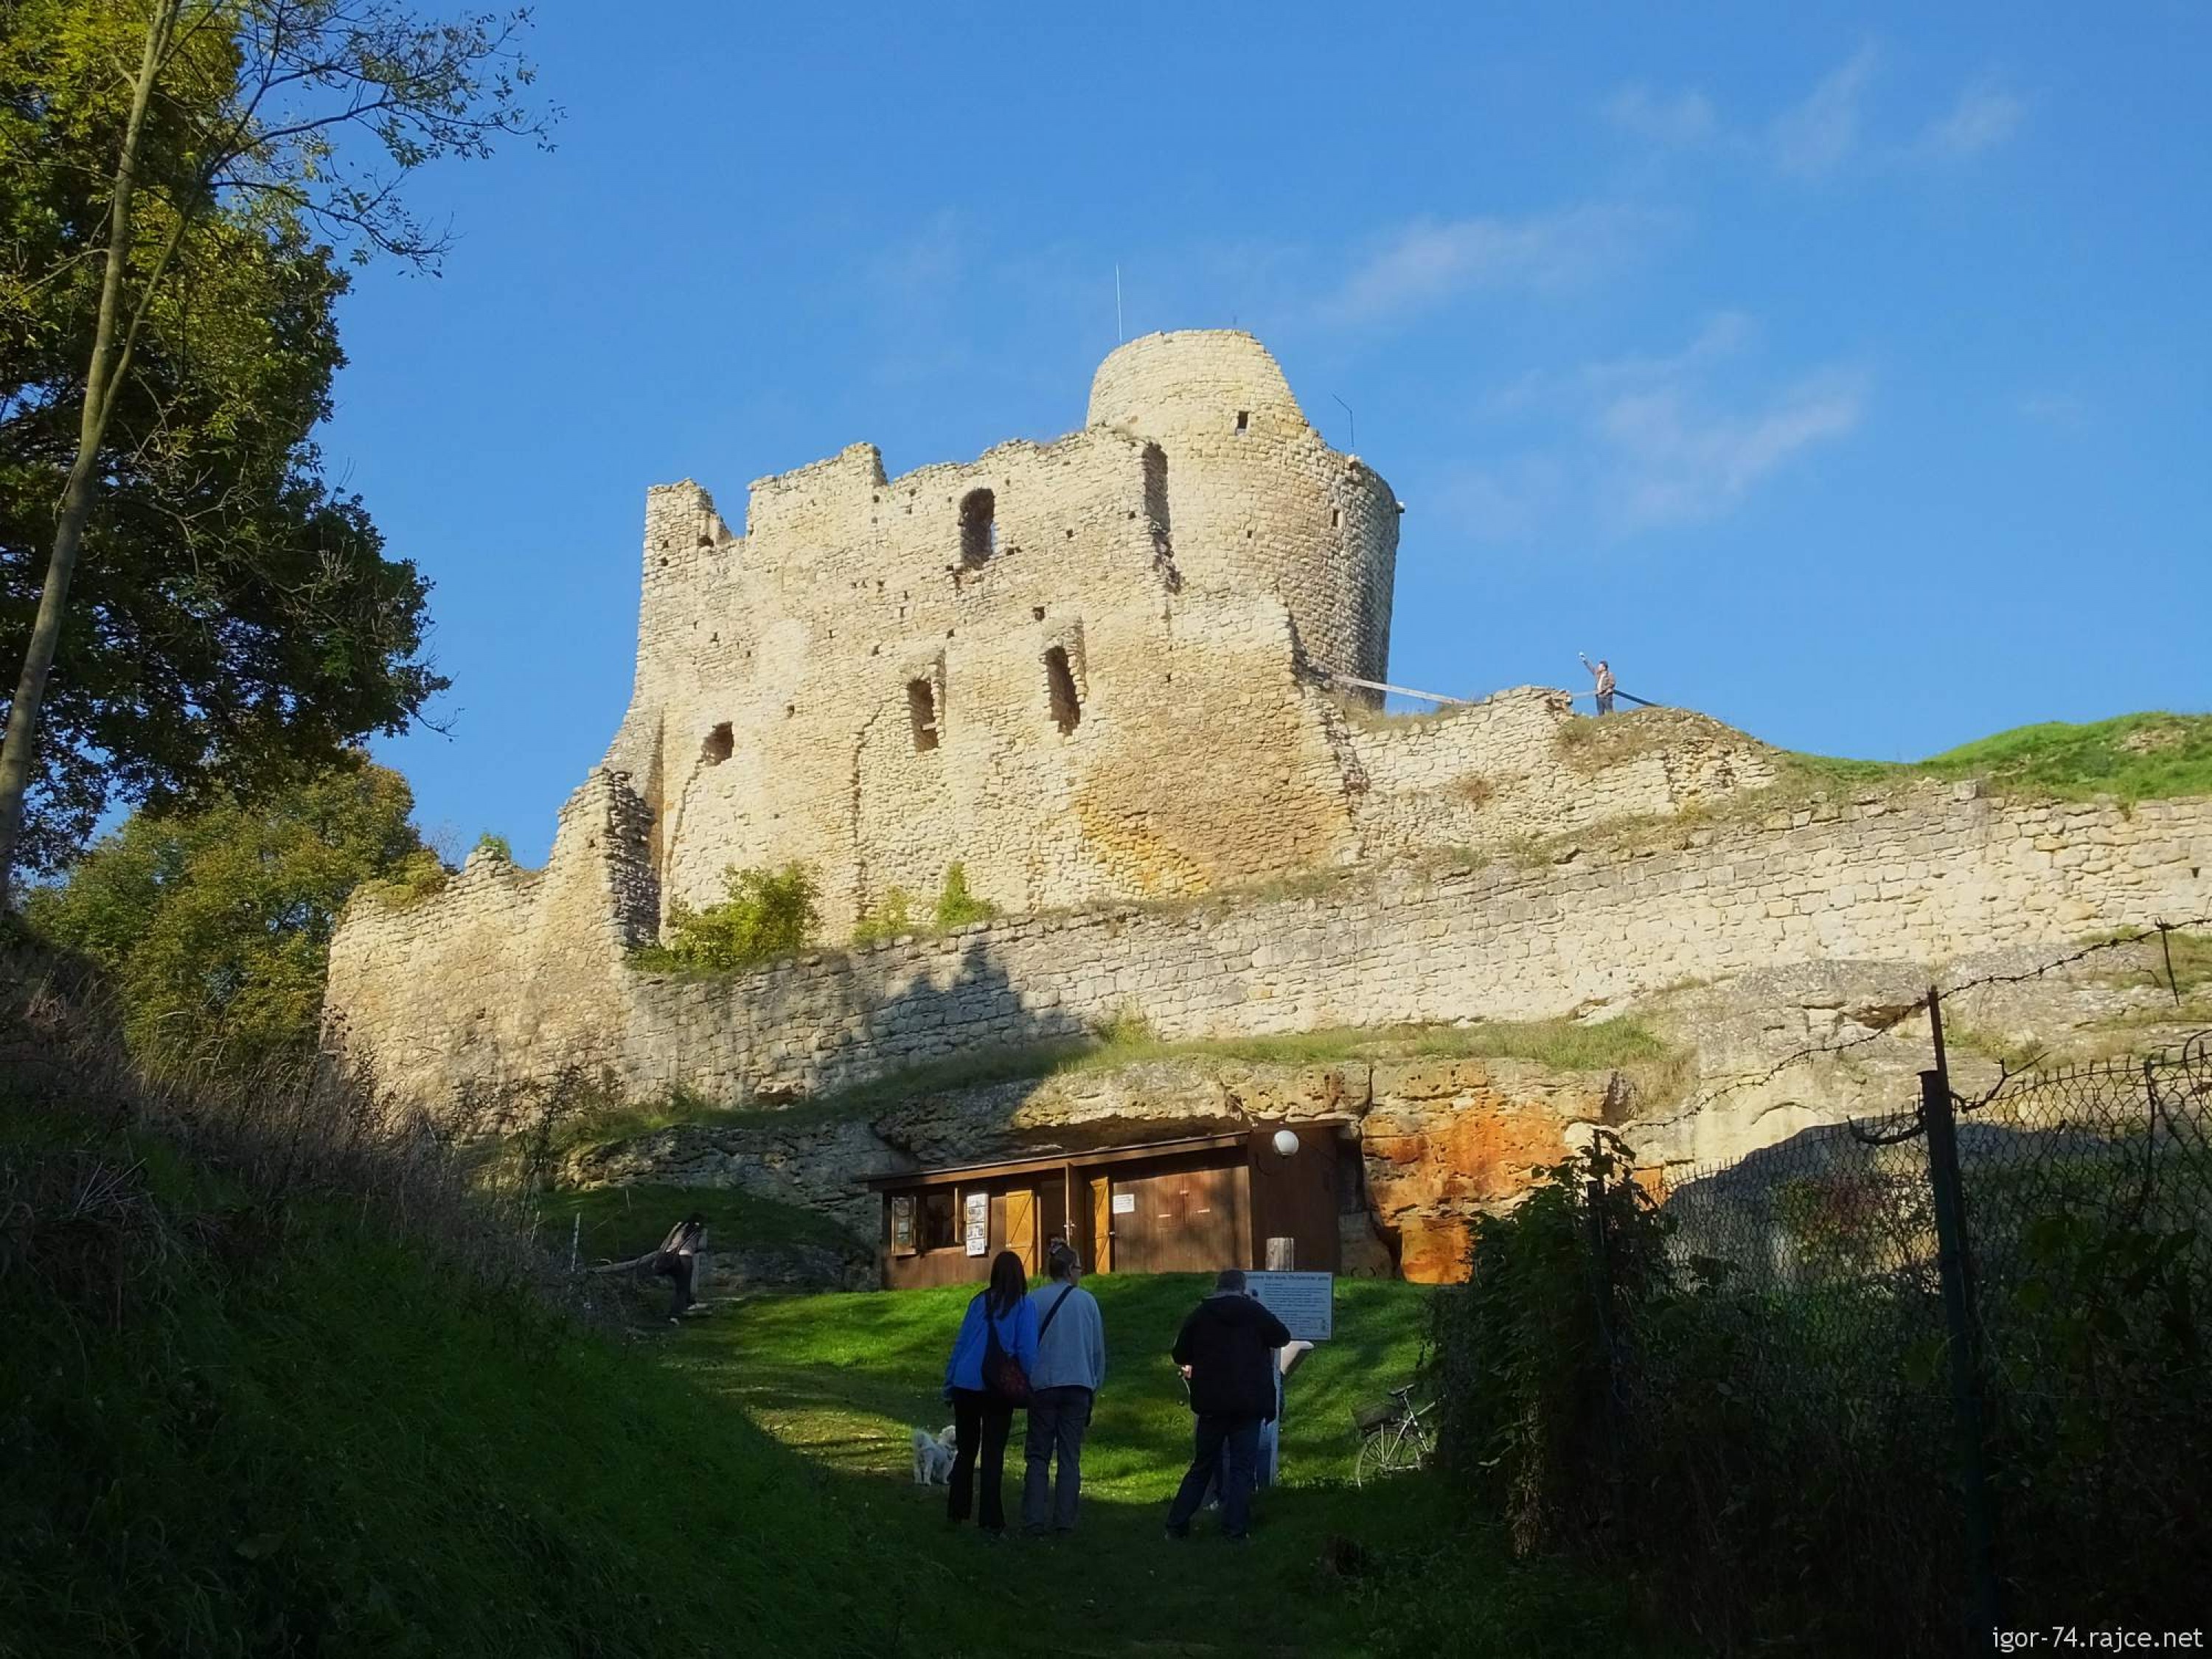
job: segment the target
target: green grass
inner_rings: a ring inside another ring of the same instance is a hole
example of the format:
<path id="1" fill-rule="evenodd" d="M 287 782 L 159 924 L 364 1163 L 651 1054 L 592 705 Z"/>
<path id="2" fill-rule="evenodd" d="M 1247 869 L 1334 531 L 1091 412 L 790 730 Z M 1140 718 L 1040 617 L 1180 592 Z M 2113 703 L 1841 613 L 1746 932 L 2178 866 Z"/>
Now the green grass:
<path id="1" fill-rule="evenodd" d="M 1983 777 L 2000 791 L 2078 799 L 2105 793 L 2129 801 L 2212 793 L 2212 716 L 2143 713 L 2087 724 L 2051 722 L 2019 727 L 1932 757 L 1921 766 L 1944 778 Z"/>
<path id="2" fill-rule="evenodd" d="M 876 1526 L 963 1596 L 992 1579 L 1015 1580 L 1033 1592 L 1019 1651 L 1078 1654 L 1298 1652 L 1320 1654 L 1647 1652 L 1628 1632 L 1622 1590 L 1550 1562 L 1514 1562 L 1497 1534 L 1464 1522 L 1438 1479 L 1423 1475 L 1362 1491 L 1348 1484 L 1355 1447 L 1349 1412 L 1413 1376 L 1430 1291 L 1372 1280 L 1339 1283 L 1336 1340 L 1320 1347 L 1291 1381 L 1283 1432 L 1283 1486 L 1258 1498 L 1253 1546 L 1231 1557 L 1203 1521 L 1194 1539 L 1173 1545 L 1160 1536 L 1166 1505 L 1189 1457 L 1190 1418 L 1167 1350 L 1183 1316 L 1210 1285 L 1196 1275 L 1100 1276 L 1085 1281 L 1100 1300 L 1108 1334 L 1109 1374 L 1085 1448 L 1085 1510 L 1073 1538 L 986 1543 L 973 1528 L 946 1529 L 943 1492 L 910 1483 L 911 1429 L 939 1430 L 951 1417 L 938 1395 L 951 1338 L 974 1286 L 868 1295 L 755 1299 L 684 1331 L 665 1361 L 812 1460 L 861 1486 Z M 1019 1522 L 1019 1423 L 1004 1487 L 1011 1519 Z M 1358 1568 L 1351 1577 L 1328 1565 L 1351 1556 Z"/>
<path id="3" fill-rule="evenodd" d="M 2046 722 L 2017 727 L 1913 763 L 1894 763 L 1792 753 L 1783 756 L 1786 785 L 1845 791 L 1917 778 L 1983 779 L 1996 793 L 2077 800 L 2106 793 L 2124 802 L 2212 793 L 2212 715 L 2150 712 L 2087 723 Z"/>
<path id="4" fill-rule="evenodd" d="M 940 1493 L 909 1484 L 908 1431 L 944 1422 L 938 1383 L 965 1290 L 748 1300 L 678 1330 L 606 1336 L 429 1262 L 350 1205 L 274 1204 L 204 1176 L 156 1139 L 100 1140 L 107 1152 L 148 1164 L 144 1213 L 167 1216 L 167 1249 L 148 1249 L 154 1234 L 23 1233 L 12 1215 L 0 1245 L 9 1310 L 0 1370 L 0 1656 L 437 1656 L 998 1655 L 1633 1653 L 1620 1589 L 1551 1562 L 1514 1562 L 1493 1532 L 1462 1523 L 1440 1483 L 1420 1476 L 1381 1491 L 1348 1488 L 1348 1407 L 1411 1373 L 1426 1293 L 1400 1285 L 1344 1285 L 1338 1336 L 1294 1382 L 1282 1489 L 1265 1497 L 1254 1544 L 1237 1554 L 1209 1536 L 1170 1547 L 1158 1524 L 1187 1449 L 1188 1422 L 1163 1348 L 1200 1286 L 1192 1279 L 1101 1279 L 1113 1364 L 1092 1437 L 1091 1499 L 1073 1540 L 990 1542 L 943 1524 Z M 18 1135 L 0 1122 L 0 1164 L 94 1143 L 38 1121 Z M 127 1294 L 112 1297 L 102 1243 L 118 1237 L 140 1252 Z M 244 1216 L 260 1247 L 228 1254 L 211 1243 Z M 50 1279 L 16 1247 L 46 1239 Z"/>
<path id="5" fill-rule="evenodd" d="M 11 1275 L 0 1389 L 0 1654 L 422 1656 L 582 1654 L 625 1656 L 724 1654 L 738 1630 L 753 1652 L 959 1652 L 964 1626 L 940 1605 L 920 1566 L 864 1528 L 832 1473 L 799 1459 L 681 1372 L 548 1315 L 518 1293 L 477 1291 L 339 1212 L 301 1211 L 260 1264 L 239 1271 L 191 1247 L 167 1255 L 112 1323 L 88 1257 L 88 1297 L 74 1310 Z"/>
<path id="6" fill-rule="evenodd" d="M 635 1185 L 577 1191 L 553 1190 L 539 1202 L 539 1223 L 547 1248 L 564 1261 L 573 1242 L 581 1263 L 627 1260 L 655 1248 L 675 1222 L 695 1212 L 707 1218 L 711 1243 L 721 1246 L 811 1246 L 848 1254 L 864 1245 L 842 1227 L 812 1209 L 733 1188 Z"/>

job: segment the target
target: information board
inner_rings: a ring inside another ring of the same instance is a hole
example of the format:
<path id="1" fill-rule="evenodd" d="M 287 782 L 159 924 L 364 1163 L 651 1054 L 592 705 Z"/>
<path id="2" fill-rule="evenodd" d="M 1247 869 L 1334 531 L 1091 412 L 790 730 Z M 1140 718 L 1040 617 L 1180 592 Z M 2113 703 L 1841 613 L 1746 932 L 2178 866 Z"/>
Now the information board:
<path id="1" fill-rule="evenodd" d="M 1324 1272 L 1251 1272 L 1246 1275 L 1247 1289 L 1285 1324 L 1294 1339 L 1319 1342 L 1333 1337 L 1334 1274 Z"/>
<path id="2" fill-rule="evenodd" d="M 983 1256 L 988 1250 L 990 1197 L 988 1192 L 974 1191 L 964 1194 L 965 1209 L 964 1224 L 965 1253 L 970 1256 Z"/>

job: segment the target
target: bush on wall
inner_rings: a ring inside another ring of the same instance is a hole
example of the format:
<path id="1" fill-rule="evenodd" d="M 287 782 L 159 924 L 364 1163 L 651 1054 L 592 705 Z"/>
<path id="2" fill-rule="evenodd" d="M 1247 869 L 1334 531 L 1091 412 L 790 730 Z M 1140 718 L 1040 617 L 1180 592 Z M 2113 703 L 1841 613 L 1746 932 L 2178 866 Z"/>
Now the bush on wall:
<path id="1" fill-rule="evenodd" d="M 723 872 L 726 898 L 696 910 L 680 902 L 672 906 L 663 942 L 634 951 L 633 963 L 641 969 L 698 971 L 729 971 L 750 968 L 804 951 L 820 923 L 817 884 L 803 866 L 793 862 L 776 872 L 732 866 Z"/>

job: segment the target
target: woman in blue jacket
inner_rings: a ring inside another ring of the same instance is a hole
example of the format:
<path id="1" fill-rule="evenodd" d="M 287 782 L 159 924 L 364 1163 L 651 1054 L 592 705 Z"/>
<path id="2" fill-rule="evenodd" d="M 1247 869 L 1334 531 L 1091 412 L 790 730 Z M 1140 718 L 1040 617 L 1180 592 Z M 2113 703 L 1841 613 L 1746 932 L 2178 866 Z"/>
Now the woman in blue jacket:
<path id="1" fill-rule="evenodd" d="M 989 1533 L 1002 1533 L 1005 1526 L 1002 1491 L 1003 1459 L 1016 1400 L 993 1388 L 984 1365 L 991 1334 L 996 1336 L 998 1346 L 1020 1366 L 1024 1378 L 1036 1362 L 1037 1316 L 1027 1297 L 1027 1282 L 1020 1257 L 1012 1251 L 1001 1251 L 994 1260 L 988 1288 L 969 1301 L 946 1369 L 945 1395 L 954 1407 L 957 1448 L 949 1479 L 948 1516 L 954 1525 L 965 1522 L 970 1511 L 972 1482 L 980 1447 L 982 1488 L 978 1523 Z"/>

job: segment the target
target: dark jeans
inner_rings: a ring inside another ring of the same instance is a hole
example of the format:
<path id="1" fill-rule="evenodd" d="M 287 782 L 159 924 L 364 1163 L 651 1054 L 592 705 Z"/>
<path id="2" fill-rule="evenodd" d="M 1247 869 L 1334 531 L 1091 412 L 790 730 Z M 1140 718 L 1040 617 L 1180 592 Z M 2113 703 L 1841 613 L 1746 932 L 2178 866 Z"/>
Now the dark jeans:
<path id="1" fill-rule="evenodd" d="M 1601 716 L 1613 713 L 1614 694 L 1610 692 L 1597 693 L 1595 698 L 1597 714 Z"/>
<path id="2" fill-rule="evenodd" d="M 1196 1418 L 1194 1459 L 1170 1506 L 1167 1523 L 1170 1530 L 1180 1532 L 1187 1528 L 1218 1470 L 1222 1496 L 1224 1534 L 1243 1538 L 1249 1530 L 1250 1501 L 1255 1482 L 1261 1419 L 1206 1414 Z"/>
<path id="3" fill-rule="evenodd" d="M 681 1316 L 694 1302 L 692 1290 L 696 1259 L 689 1255 L 669 1252 L 659 1255 L 655 1261 L 653 1271 L 659 1276 L 673 1279 L 673 1295 L 668 1316 L 672 1319 Z"/>
<path id="4" fill-rule="evenodd" d="M 1035 1390 L 1027 1414 L 1023 1517 L 1025 1527 L 1042 1529 L 1048 1522 L 1060 1530 L 1072 1529 L 1076 1521 L 1080 1487 L 1080 1450 L 1091 1410 L 1092 1391 L 1079 1386 L 1060 1386 Z M 1054 1487 L 1051 1471 L 1055 1451 L 1058 1458 L 1057 1487 Z"/>
<path id="5" fill-rule="evenodd" d="M 966 1521 L 969 1514 L 979 1449 L 981 1462 L 981 1488 L 979 1522 L 985 1529 L 1003 1530 L 1005 1524 L 1002 1489 L 1004 1455 L 1010 1432 L 1012 1407 L 981 1391 L 955 1388 L 952 1393 L 957 1445 L 948 1482 L 948 1517 L 956 1523 Z"/>

